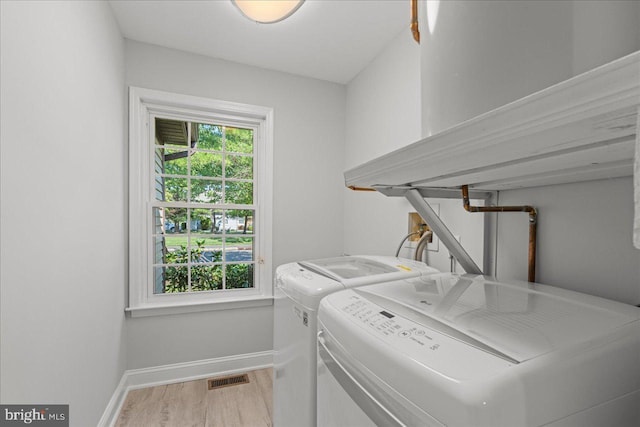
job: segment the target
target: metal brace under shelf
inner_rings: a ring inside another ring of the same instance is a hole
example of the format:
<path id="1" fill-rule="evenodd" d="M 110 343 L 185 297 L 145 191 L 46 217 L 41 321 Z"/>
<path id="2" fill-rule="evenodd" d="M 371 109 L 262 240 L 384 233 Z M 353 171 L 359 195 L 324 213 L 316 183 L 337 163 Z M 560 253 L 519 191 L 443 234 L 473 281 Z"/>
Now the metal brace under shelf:
<path id="1" fill-rule="evenodd" d="M 373 186 L 377 191 L 387 196 L 396 197 L 405 197 L 411 204 L 425 221 L 459 263 L 466 273 L 473 274 L 484 274 L 460 243 L 446 226 L 439 216 L 431 207 L 425 199 L 425 197 L 438 198 L 460 198 L 460 190 L 447 188 L 434 188 L 402 186 Z M 486 191 L 477 191 L 471 190 L 469 193 L 471 198 L 486 200 L 492 198 L 493 193 Z"/>

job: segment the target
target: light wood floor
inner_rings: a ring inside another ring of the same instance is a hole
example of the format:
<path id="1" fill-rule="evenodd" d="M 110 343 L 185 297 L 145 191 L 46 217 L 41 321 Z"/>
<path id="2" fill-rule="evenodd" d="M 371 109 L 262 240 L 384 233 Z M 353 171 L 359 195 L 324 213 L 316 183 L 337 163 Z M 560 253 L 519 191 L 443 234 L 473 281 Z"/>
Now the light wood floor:
<path id="1" fill-rule="evenodd" d="M 245 427 L 272 426 L 272 368 L 248 372 L 250 383 L 237 385 L 211 390 L 207 390 L 207 379 L 159 386 L 129 391 L 116 423 L 116 427 L 143 427 L 150 426 L 157 427 L 219 427 Z"/>

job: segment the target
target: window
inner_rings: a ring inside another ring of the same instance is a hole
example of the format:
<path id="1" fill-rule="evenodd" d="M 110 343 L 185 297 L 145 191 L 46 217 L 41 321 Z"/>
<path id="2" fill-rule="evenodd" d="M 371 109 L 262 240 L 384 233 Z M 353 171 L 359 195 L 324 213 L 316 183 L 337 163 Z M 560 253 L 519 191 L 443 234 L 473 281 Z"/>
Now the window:
<path id="1" fill-rule="evenodd" d="M 271 109 L 135 88 L 130 89 L 130 297 L 129 310 L 135 315 L 192 310 L 220 308 L 222 302 L 234 306 L 254 305 L 269 302 L 272 294 L 270 256 L 271 219 L 272 113 Z"/>

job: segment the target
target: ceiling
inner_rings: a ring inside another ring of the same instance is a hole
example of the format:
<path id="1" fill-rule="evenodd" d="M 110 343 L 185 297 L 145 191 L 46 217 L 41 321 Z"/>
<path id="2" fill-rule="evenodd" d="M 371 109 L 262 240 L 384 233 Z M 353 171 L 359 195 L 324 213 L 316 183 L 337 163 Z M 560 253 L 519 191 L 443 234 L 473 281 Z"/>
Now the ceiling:
<path id="1" fill-rule="evenodd" d="M 409 29 L 410 13 L 410 0 L 307 0 L 289 19 L 273 24 L 257 24 L 244 17 L 229 0 L 188 1 L 110 0 L 110 4 L 124 36 L 129 39 L 269 69 L 346 84 L 369 64 L 382 49 L 403 30 L 411 37 Z"/>

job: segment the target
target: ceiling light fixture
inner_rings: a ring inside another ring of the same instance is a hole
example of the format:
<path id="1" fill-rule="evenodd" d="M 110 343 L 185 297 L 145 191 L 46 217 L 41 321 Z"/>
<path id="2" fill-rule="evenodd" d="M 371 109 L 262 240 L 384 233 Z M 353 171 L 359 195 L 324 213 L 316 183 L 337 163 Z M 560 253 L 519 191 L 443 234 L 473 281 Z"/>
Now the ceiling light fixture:
<path id="1" fill-rule="evenodd" d="M 253 21 L 260 23 L 275 23 L 283 20 L 292 15 L 302 4 L 305 0 L 230 0 L 240 11 L 244 16 Z"/>

